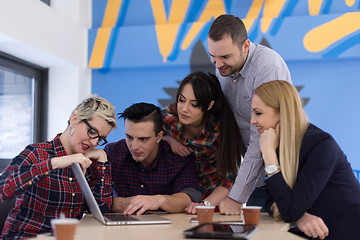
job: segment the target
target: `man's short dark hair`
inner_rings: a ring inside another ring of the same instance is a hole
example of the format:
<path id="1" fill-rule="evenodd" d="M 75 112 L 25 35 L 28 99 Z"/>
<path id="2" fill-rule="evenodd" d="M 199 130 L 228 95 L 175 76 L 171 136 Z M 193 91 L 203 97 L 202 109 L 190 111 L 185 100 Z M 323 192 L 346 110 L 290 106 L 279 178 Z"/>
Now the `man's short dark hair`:
<path id="1" fill-rule="evenodd" d="M 119 119 L 122 118 L 125 120 L 127 119 L 135 123 L 143 122 L 147 122 L 149 121 L 154 123 L 154 131 L 156 135 L 161 131 L 163 130 L 162 127 L 162 119 L 160 111 L 160 108 L 152 104 L 151 104 L 143 102 L 139 103 L 136 103 L 132 105 L 125 109 L 123 113 L 119 113 Z"/>
<path id="2" fill-rule="evenodd" d="M 224 36 L 228 35 L 232 38 L 233 43 L 239 45 L 239 47 L 243 44 L 248 37 L 247 35 L 247 31 L 244 24 L 242 20 L 236 16 L 227 14 L 223 14 L 216 18 L 211 25 L 210 29 L 208 33 L 208 37 L 212 40 L 216 42 L 221 40 L 225 37 Z"/>

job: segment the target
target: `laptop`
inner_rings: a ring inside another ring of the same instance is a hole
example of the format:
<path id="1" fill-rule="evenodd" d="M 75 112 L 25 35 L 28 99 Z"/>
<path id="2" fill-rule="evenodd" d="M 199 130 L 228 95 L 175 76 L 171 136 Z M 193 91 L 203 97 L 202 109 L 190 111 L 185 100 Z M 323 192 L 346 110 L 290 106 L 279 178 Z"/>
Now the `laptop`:
<path id="1" fill-rule="evenodd" d="M 110 213 L 104 214 L 101 212 L 99 207 L 89 186 L 84 174 L 83 174 L 81 166 L 77 163 L 73 163 L 71 166 L 73 172 L 79 184 L 88 206 L 91 212 L 96 219 L 100 222 L 105 225 L 129 225 L 152 224 L 168 224 L 172 221 L 163 217 L 154 214 L 134 215 L 124 215 L 120 213 Z"/>

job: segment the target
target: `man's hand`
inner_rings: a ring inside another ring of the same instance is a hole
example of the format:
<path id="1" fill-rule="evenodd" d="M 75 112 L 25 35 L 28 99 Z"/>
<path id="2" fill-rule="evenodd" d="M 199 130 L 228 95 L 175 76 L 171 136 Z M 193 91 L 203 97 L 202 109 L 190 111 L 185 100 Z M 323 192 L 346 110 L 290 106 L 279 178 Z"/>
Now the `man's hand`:
<path id="1" fill-rule="evenodd" d="M 296 221 L 298 228 L 308 236 L 313 238 L 317 238 L 324 239 L 329 234 L 329 230 L 321 218 L 314 215 L 308 214 L 310 213 L 305 213 L 300 219 Z"/>
<path id="2" fill-rule="evenodd" d="M 185 212 L 188 214 L 196 214 L 196 206 L 202 206 L 205 204 L 200 203 L 192 202 L 185 208 Z"/>
<path id="3" fill-rule="evenodd" d="M 165 197 L 161 195 L 147 196 L 143 195 L 139 195 L 135 197 L 132 198 L 123 213 L 127 215 L 131 215 L 137 211 L 136 215 L 140 215 L 142 214 L 147 210 L 155 210 L 159 209 L 161 205 L 165 202 Z"/>
<path id="4" fill-rule="evenodd" d="M 134 197 L 126 197 L 128 198 L 120 197 L 114 197 L 113 200 L 112 207 L 111 211 L 114 212 L 123 212 L 129 203 Z"/>
<path id="5" fill-rule="evenodd" d="M 225 199 L 221 201 L 219 205 L 219 209 L 221 214 L 230 215 L 241 215 L 242 203 L 237 202 L 234 200 L 228 197 L 225 198 Z"/>

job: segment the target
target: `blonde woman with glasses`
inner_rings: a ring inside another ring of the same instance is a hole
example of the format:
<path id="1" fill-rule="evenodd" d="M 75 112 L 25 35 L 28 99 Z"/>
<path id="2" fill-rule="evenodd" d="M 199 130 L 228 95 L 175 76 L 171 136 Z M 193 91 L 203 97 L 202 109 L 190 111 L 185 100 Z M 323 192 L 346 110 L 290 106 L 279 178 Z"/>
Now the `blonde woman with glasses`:
<path id="1" fill-rule="evenodd" d="M 276 80 L 262 84 L 255 91 L 252 101 L 252 114 L 251 123 L 256 126 L 260 135 L 260 146 L 264 161 L 267 178 L 265 182 L 268 192 L 271 197 L 267 203 L 267 209 L 274 218 L 291 223 L 295 226 L 292 230 L 309 238 L 330 239 L 337 240 L 341 239 L 352 240 L 359 239 L 360 235 L 359 221 L 360 217 L 360 186 L 345 155 L 331 135 L 308 122 L 297 91 L 292 85 L 285 81 Z"/>
<path id="2" fill-rule="evenodd" d="M 0 201 L 16 197 L 15 207 L 9 213 L 2 232 L 1 239 L 21 239 L 33 237 L 40 233 L 51 232 L 50 220 L 59 217 L 61 213 L 70 218 L 81 218 L 83 210 L 84 199 L 80 187 L 73 174 L 70 166 L 75 162 L 80 164 L 93 190 L 94 195 L 97 200 L 102 211 L 106 212 L 110 210 L 112 202 L 110 167 L 105 152 L 100 149 L 93 149 L 97 146 L 107 144 L 106 137 L 116 125 L 116 120 L 113 106 L 105 99 L 98 97 L 92 97 L 85 100 L 75 108 L 69 119 L 67 127 L 63 133 L 59 133 L 53 140 L 27 146 L 20 154 L 13 159 L 0 176 Z"/>

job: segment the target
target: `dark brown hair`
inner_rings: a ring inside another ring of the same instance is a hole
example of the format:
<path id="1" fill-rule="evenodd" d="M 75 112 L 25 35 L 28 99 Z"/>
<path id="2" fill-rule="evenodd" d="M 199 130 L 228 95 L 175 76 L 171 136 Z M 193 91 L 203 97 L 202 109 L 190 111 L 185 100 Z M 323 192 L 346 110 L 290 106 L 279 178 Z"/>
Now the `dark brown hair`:
<path id="1" fill-rule="evenodd" d="M 206 123 L 209 119 L 209 114 L 212 114 L 216 120 L 220 122 L 219 139 L 219 147 L 216 154 L 216 164 L 218 176 L 222 179 L 226 178 L 227 173 L 231 173 L 236 176 L 240 162 L 243 144 L 240 134 L 238 126 L 233 113 L 222 91 L 220 83 L 217 77 L 212 74 L 208 74 L 199 71 L 190 74 L 184 78 L 179 87 L 177 93 L 177 101 L 179 101 L 179 97 L 185 85 L 189 83 L 192 86 L 197 103 L 204 113 L 203 123 Z M 214 104 L 210 110 L 207 110 L 212 100 Z"/>
<path id="2" fill-rule="evenodd" d="M 210 29 L 208 33 L 208 36 L 211 40 L 216 41 L 222 40 L 226 35 L 230 36 L 234 44 L 236 44 L 240 47 L 245 41 L 248 37 L 247 35 L 247 31 L 243 22 L 241 19 L 233 15 L 223 14 L 225 15 L 221 15 L 215 19 L 211 25 Z"/>

